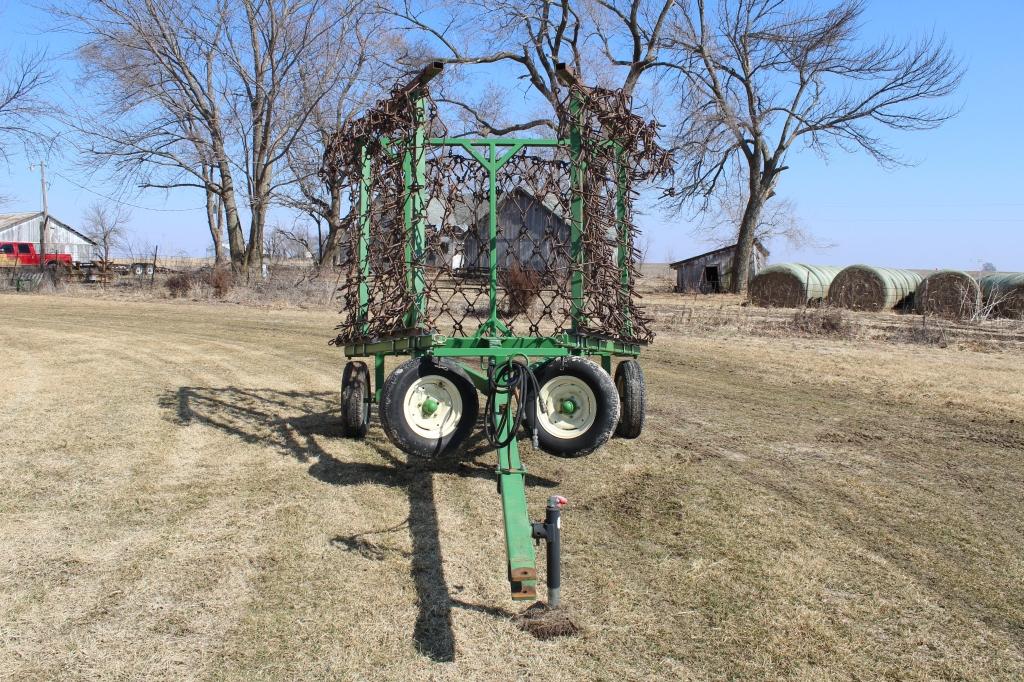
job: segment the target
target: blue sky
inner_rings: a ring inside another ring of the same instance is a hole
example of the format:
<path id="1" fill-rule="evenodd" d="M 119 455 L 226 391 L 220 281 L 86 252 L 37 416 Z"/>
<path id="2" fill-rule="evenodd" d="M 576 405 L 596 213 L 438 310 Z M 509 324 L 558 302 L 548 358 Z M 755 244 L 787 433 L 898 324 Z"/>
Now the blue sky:
<path id="1" fill-rule="evenodd" d="M 885 134 L 913 166 L 884 170 L 866 155 L 835 152 L 827 162 L 808 152 L 791 155 L 777 192 L 795 202 L 801 220 L 820 241 L 836 245 L 828 250 L 793 250 L 781 241 L 771 245 L 771 262 L 798 261 L 840 265 L 858 262 L 894 267 L 975 269 L 988 260 L 1003 270 L 1024 270 L 1024 173 L 1016 160 L 1024 117 L 1024 95 L 1019 74 L 1024 67 L 1024 1 L 997 0 L 974 4 L 950 0 L 906 0 L 899 2 L 876 0 L 869 5 L 864 34 L 868 40 L 882 35 L 917 36 L 933 31 L 945 35 L 968 69 L 955 103 L 963 106 L 959 115 L 935 131 Z M 161 252 L 203 255 L 209 241 L 201 192 L 184 190 L 168 195 L 156 192 L 128 199 L 134 205 L 132 227 L 140 240 L 160 245 Z M 0 2 L 0 45 L 11 54 L 25 47 L 45 46 L 56 59 L 71 47 L 70 37 L 48 31 L 49 17 L 25 2 Z M 54 216 L 77 225 L 87 207 L 101 195 L 118 195 L 118 189 L 89 179 L 75 170 L 73 157 L 49 160 L 49 203 Z M 710 246 L 694 234 L 687 216 L 665 216 L 649 210 L 638 221 L 651 240 L 649 259 L 681 258 L 707 250 Z M 39 210 L 39 176 L 27 168 L 31 160 L 14 154 L 7 168 L 0 167 L 0 193 L 11 198 L 2 211 Z M 72 73 L 72 65 L 54 62 L 66 74 Z"/>

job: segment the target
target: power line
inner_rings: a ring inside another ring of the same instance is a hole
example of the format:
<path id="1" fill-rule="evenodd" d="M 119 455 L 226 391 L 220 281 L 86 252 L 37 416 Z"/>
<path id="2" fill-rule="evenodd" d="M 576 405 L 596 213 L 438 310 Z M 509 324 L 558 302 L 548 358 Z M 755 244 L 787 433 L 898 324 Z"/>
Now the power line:
<path id="1" fill-rule="evenodd" d="M 168 208 L 154 208 L 142 206 L 122 201 L 96 191 L 77 182 L 60 173 L 51 171 L 55 175 L 63 179 L 80 188 L 97 196 L 120 205 L 126 206 L 140 210 L 162 212 L 190 212 L 194 211 L 205 210 L 205 207 L 185 208 L 176 209 Z"/>

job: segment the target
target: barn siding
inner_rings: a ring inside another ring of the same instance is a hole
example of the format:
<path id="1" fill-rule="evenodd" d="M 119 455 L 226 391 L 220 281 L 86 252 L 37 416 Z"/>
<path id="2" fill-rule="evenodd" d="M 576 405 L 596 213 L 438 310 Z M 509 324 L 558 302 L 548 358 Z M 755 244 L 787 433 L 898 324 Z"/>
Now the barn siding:
<path id="1" fill-rule="evenodd" d="M 500 204 L 498 215 L 499 235 L 497 243 L 497 260 L 500 268 L 506 268 L 517 262 L 525 268 L 541 271 L 565 266 L 568 258 L 569 225 L 533 198 L 526 196 L 517 196 Z M 488 268 L 488 241 L 489 223 L 486 214 L 465 237 L 465 263 L 467 267 L 484 269 Z"/>
<path id="2" fill-rule="evenodd" d="M 96 252 L 96 246 L 58 223 L 51 217 L 47 230 L 46 241 L 46 253 L 66 253 L 72 255 L 73 260 L 81 262 L 94 260 Z M 43 219 L 40 215 L 29 218 L 25 221 L 0 230 L 0 241 L 23 242 L 32 242 L 38 251 L 40 247 L 39 243 L 40 225 Z"/>
<path id="3" fill-rule="evenodd" d="M 672 266 L 676 271 L 676 292 L 694 292 L 711 293 L 713 289 L 705 279 L 706 267 L 717 267 L 719 274 L 719 291 L 727 291 L 730 285 L 732 276 L 732 264 L 735 247 L 713 252 L 681 262 Z M 766 261 L 765 255 L 758 248 L 754 248 L 751 257 L 751 266 L 749 270 L 750 280 L 765 267 Z"/>

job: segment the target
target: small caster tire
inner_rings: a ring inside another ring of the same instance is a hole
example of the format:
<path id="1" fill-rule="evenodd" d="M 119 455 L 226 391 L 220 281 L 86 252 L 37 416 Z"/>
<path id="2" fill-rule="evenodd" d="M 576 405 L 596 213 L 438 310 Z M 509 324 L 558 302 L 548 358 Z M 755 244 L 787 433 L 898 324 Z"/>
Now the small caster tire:
<path id="1" fill-rule="evenodd" d="M 367 434 L 370 420 L 371 389 L 370 376 L 366 363 L 359 361 L 349 361 L 345 366 L 342 377 L 341 388 L 341 418 L 343 435 L 350 438 L 363 438 Z"/>
<path id="2" fill-rule="evenodd" d="M 638 361 L 630 359 L 619 363 L 615 371 L 614 381 L 620 404 L 620 416 L 615 432 L 617 436 L 629 439 L 635 439 L 641 435 L 645 421 L 646 405 L 646 384 L 642 369 Z"/>
<path id="3" fill-rule="evenodd" d="M 407 361 L 394 370 L 383 384 L 379 412 L 382 427 L 391 442 L 408 455 L 421 458 L 434 458 L 455 452 L 475 427 L 479 412 L 479 402 L 476 388 L 467 373 L 456 363 L 437 358 L 423 357 Z"/>
<path id="4" fill-rule="evenodd" d="M 620 404 L 612 378 L 599 366 L 586 358 L 576 356 L 556 358 L 535 372 L 539 389 L 538 400 L 530 400 L 527 406 L 528 423 L 536 427 L 539 447 L 550 454 L 567 457 L 580 457 L 597 450 L 610 439 L 618 423 Z"/>

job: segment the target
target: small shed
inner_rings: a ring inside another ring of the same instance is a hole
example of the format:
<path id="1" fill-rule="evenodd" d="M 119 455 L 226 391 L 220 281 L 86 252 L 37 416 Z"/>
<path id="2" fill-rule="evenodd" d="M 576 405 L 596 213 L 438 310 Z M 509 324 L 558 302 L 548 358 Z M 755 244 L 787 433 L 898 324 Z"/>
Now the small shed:
<path id="1" fill-rule="evenodd" d="M 75 262 L 91 262 L 96 258 L 97 245 L 93 240 L 51 215 L 48 218 L 45 239 L 45 253 L 63 253 L 70 254 Z M 43 217 L 42 212 L 25 212 L 21 213 L 0 214 L 0 242 L 29 242 L 34 244 L 37 251 L 40 251 L 40 228 Z"/>
<path id="2" fill-rule="evenodd" d="M 689 258 L 671 263 L 670 267 L 676 271 L 676 280 L 675 292 L 720 293 L 729 289 L 731 283 L 733 259 L 737 245 L 733 244 Z M 769 252 L 760 241 L 755 239 L 751 255 L 748 281 L 757 275 L 766 265 Z"/>

